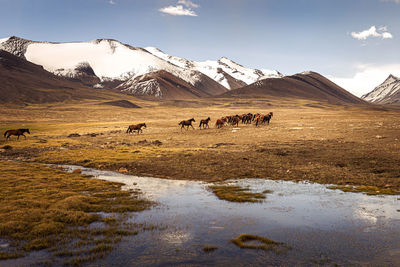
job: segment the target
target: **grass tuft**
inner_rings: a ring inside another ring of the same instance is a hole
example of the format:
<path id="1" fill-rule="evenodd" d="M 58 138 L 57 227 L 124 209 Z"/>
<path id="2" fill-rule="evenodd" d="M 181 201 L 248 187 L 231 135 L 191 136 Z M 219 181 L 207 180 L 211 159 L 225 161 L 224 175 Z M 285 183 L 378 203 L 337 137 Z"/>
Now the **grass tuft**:
<path id="1" fill-rule="evenodd" d="M 375 186 L 329 186 L 326 188 L 334 190 L 340 190 L 344 192 L 364 193 L 368 195 L 399 195 L 400 191 L 394 189 L 388 188 L 379 188 Z"/>
<path id="2" fill-rule="evenodd" d="M 243 188 L 239 186 L 227 185 L 212 185 L 214 186 L 209 186 L 209 187 L 212 191 L 219 199 L 228 201 L 233 202 L 252 202 L 250 203 L 260 202 L 264 199 L 266 198 L 264 191 L 263 193 L 257 193 L 249 192 L 249 188 Z"/>
<path id="3" fill-rule="evenodd" d="M 244 233 L 233 239 L 230 241 L 240 248 L 268 250 L 272 250 L 277 253 L 285 252 L 286 251 L 291 248 L 291 247 L 279 242 L 263 237 L 255 235 L 246 234 Z M 257 243 L 254 243 L 251 241 L 255 241 Z M 247 243 L 249 242 L 253 243 Z"/>

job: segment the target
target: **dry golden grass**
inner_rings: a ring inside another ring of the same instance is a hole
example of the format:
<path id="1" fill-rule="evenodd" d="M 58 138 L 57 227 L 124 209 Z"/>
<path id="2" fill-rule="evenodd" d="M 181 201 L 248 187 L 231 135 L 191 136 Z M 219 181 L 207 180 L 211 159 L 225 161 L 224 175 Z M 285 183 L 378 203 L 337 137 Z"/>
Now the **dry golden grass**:
<path id="1" fill-rule="evenodd" d="M 123 235 L 135 233 L 123 229 L 123 218 L 117 222 L 115 218 L 105 217 L 105 213 L 117 214 L 128 211 L 141 211 L 149 207 L 150 202 L 141 198 L 138 192 L 121 191 L 122 184 L 86 178 L 77 173 L 69 173 L 49 168 L 37 163 L 25 163 L 0 160 L 0 237 L 9 240 L 11 245 L 10 251 L 0 253 L 0 259 L 21 257 L 33 250 L 47 249 L 54 252 L 54 256 L 61 256 L 63 251 L 78 242 L 83 241 L 88 243 L 80 250 L 74 250 L 74 257 L 79 258 L 84 254 L 91 257 L 99 256 L 112 249 L 112 244 Z M 99 229 L 88 227 L 92 222 L 103 222 L 107 223 Z M 100 239 L 105 236 L 109 239 Z"/>
<path id="2" fill-rule="evenodd" d="M 220 181 L 231 178 L 254 177 L 287 180 L 306 180 L 326 184 L 375 186 L 380 189 L 385 188 L 400 192 L 400 110 L 377 107 L 363 107 L 335 106 L 302 100 L 250 99 L 205 99 L 185 101 L 150 102 L 142 100 L 131 101 L 144 108 L 130 109 L 97 105 L 99 101 L 28 106 L 22 109 L 9 106 L 0 107 L 0 132 L 12 128 L 30 128 L 32 133 L 27 140 L 0 142 L 0 146 L 11 145 L 13 149 L 1 152 L 0 156 L 4 158 L 27 160 L 40 162 L 78 164 L 103 169 L 118 170 L 125 167 L 132 174 L 166 178 Z M 236 132 L 232 132 L 232 127 L 214 128 L 215 120 L 221 116 L 251 112 L 267 113 L 271 111 L 275 112 L 269 126 L 240 125 Z M 141 135 L 125 133 L 127 125 L 146 121 L 147 127 Z M 192 117 L 196 118 L 195 129 L 181 132 L 177 122 Z M 211 116 L 211 129 L 198 130 L 198 121 Z M 82 137 L 68 138 L 70 133 L 80 133 Z M 84 134 L 99 133 L 95 138 Z M 152 142 L 160 140 L 161 145 Z"/>

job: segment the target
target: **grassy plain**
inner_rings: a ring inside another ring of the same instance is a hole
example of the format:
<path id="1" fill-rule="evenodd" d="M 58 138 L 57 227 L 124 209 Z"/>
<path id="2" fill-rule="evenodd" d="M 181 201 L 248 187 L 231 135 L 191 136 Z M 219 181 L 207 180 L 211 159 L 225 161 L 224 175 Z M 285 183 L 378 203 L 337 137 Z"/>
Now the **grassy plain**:
<path id="1" fill-rule="evenodd" d="M 22 108 L 15 106 L 0 106 L 0 132 L 14 128 L 30 128 L 32 134 L 23 140 L 0 141 L 0 148 L 9 144 L 13 149 L 1 150 L 0 156 L 4 159 L 17 159 L 27 161 L 50 163 L 75 164 L 110 170 L 126 169 L 128 173 L 165 178 L 211 181 L 221 181 L 231 178 L 254 177 L 298 181 L 305 180 L 327 184 L 377 187 L 377 190 L 384 188 L 393 193 L 400 192 L 400 110 L 374 106 L 336 106 L 303 100 L 253 99 L 212 99 L 152 102 L 133 98 L 129 100 L 143 108 L 135 109 L 98 105 L 101 101 L 31 105 Z M 241 125 L 235 132 L 230 125 L 218 130 L 214 127 L 215 120 L 221 116 L 253 112 L 267 113 L 271 111 L 275 112 L 269 126 Z M 126 134 L 127 125 L 146 122 L 147 126 L 143 134 Z M 192 117 L 196 119 L 195 130 L 180 131 L 178 122 Z M 211 116 L 210 129 L 198 130 L 199 120 Z M 67 137 L 72 133 L 79 133 L 81 137 Z"/>

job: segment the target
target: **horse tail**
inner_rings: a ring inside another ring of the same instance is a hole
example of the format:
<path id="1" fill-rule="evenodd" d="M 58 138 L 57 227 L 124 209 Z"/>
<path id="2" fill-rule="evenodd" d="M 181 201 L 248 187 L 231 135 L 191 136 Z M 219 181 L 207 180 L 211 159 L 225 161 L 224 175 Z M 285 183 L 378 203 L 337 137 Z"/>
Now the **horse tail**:
<path id="1" fill-rule="evenodd" d="M 184 122 L 181 122 L 177 125 L 180 125 Z"/>
<path id="2" fill-rule="evenodd" d="M 4 136 L 5 138 L 9 130 L 7 130 L 8 131 L 5 131 Z"/>
<path id="3" fill-rule="evenodd" d="M 126 132 L 127 134 L 129 131 L 130 127 L 128 125 L 128 128 Z"/>

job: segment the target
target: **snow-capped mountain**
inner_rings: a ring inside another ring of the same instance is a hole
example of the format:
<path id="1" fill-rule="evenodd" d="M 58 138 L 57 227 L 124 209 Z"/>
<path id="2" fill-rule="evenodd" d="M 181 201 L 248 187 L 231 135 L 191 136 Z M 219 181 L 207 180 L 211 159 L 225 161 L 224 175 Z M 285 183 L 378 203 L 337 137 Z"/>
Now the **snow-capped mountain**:
<path id="1" fill-rule="evenodd" d="M 141 81 L 144 75 L 152 73 L 153 76 L 161 75 L 159 71 L 165 71 L 171 74 L 208 95 L 214 95 L 223 93 L 229 89 L 239 88 L 264 78 L 279 78 L 284 76 L 277 71 L 246 68 L 224 57 L 216 61 L 197 62 L 165 54 L 159 49 L 151 47 L 144 49 L 131 46 L 112 39 L 99 39 L 88 42 L 81 42 L 61 43 L 32 41 L 13 36 L 0 40 L 0 49 L 4 50 L 37 65 L 41 65 L 46 70 L 56 75 L 79 81 L 95 88 L 108 88 L 122 90 L 133 94 L 140 91 L 140 95 L 147 93 L 160 98 L 166 95 L 159 92 L 163 91 L 155 81 Z M 132 89 L 132 84 L 138 90 L 125 90 L 129 87 Z"/>
<path id="2" fill-rule="evenodd" d="M 197 62 L 174 56 L 169 55 L 158 49 L 153 47 L 146 47 L 145 49 L 156 56 L 165 60 L 175 65 L 185 68 L 199 71 L 213 79 L 228 89 L 235 89 L 255 82 L 262 79 L 271 78 L 280 78 L 284 75 L 275 70 L 260 69 L 262 70 L 246 68 L 239 64 L 238 64 L 231 60 L 224 57 L 216 61 L 209 60 L 202 62 Z"/>
<path id="3" fill-rule="evenodd" d="M 377 86 L 374 90 L 369 93 L 362 96 L 362 100 L 363 99 L 370 102 L 382 104 L 400 104 L 400 78 L 396 77 L 393 75 L 389 75 L 389 76 L 381 85 Z"/>

